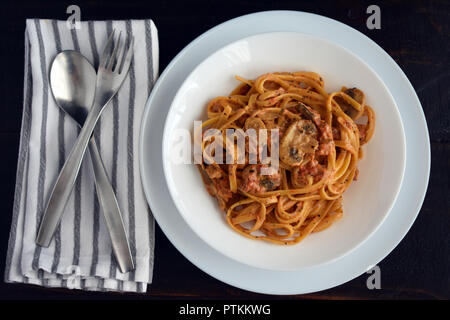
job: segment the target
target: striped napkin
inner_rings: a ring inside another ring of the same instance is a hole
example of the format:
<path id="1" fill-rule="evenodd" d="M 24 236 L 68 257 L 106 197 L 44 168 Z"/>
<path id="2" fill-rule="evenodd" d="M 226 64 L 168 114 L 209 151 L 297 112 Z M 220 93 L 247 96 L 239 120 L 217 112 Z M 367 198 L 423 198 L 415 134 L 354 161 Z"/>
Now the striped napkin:
<path id="1" fill-rule="evenodd" d="M 105 21 L 81 22 L 79 29 L 70 29 L 64 21 L 32 19 L 26 21 L 25 46 L 24 104 L 13 213 L 4 281 L 35 284 L 50 287 L 63 287 L 90 290 L 144 292 L 152 279 L 154 251 L 154 222 L 143 193 L 140 178 L 138 159 L 138 143 L 140 124 L 145 104 L 158 73 L 158 50 L 157 29 L 151 20 Z M 69 49 L 79 51 L 96 66 L 108 37 L 114 28 L 128 36 L 134 35 L 134 56 L 130 71 L 118 93 L 105 109 L 95 130 L 96 140 L 121 210 L 128 235 L 136 269 L 126 274 L 121 273 L 115 260 L 105 222 L 99 206 L 95 190 L 92 165 L 87 153 L 74 189 L 54 238 L 48 248 L 42 248 L 34 244 L 40 221 L 54 183 L 77 137 L 79 130 L 75 122 L 58 108 L 53 98 L 48 79 L 51 62 L 58 52 Z"/>

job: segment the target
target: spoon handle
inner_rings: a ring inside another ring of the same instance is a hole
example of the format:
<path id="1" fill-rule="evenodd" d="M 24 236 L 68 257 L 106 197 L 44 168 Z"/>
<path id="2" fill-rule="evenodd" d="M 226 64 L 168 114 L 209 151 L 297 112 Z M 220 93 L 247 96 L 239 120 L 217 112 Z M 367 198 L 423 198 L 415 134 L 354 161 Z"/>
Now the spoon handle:
<path id="1" fill-rule="evenodd" d="M 106 223 L 112 243 L 113 250 L 121 271 L 124 273 L 128 272 L 134 269 L 134 265 L 128 240 L 118 203 L 112 187 L 108 178 L 105 168 L 98 150 L 93 136 L 92 136 L 89 144 L 89 148 L 92 161 L 95 178 L 96 188 L 99 201 Z"/>
<path id="2" fill-rule="evenodd" d="M 109 102 L 110 98 L 105 104 L 94 103 L 92 108 L 87 117 L 76 142 L 65 163 L 58 177 L 53 189 L 41 222 L 36 241 L 39 246 L 48 247 L 55 231 L 59 223 L 73 188 L 88 144 L 96 123 L 101 113 L 103 106 Z"/>

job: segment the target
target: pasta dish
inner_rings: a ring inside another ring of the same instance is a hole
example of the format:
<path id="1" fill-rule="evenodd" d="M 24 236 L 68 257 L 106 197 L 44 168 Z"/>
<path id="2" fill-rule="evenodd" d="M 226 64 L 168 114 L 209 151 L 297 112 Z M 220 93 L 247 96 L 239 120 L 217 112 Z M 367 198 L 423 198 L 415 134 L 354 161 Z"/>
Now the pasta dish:
<path id="1" fill-rule="evenodd" d="M 208 192 L 217 199 L 220 208 L 226 212 L 226 220 L 232 229 L 249 238 L 269 241 L 277 244 L 288 245 L 298 243 L 310 234 L 326 229 L 343 216 L 342 198 L 349 185 L 358 178 L 358 161 L 364 156 L 361 147 L 370 140 L 374 132 L 375 116 L 373 109 L 365 103 L 365 95 L 360 89 L 342 87 L 341 91 L 327 93 L 324 88 L 324 81 L 318 73 L 301 71 L 292 73 L 282 72 L 264 74 L 253 80 L 236 77 L 241 83 L 228 95 L 214 98 L 206 106 L 208 119 L 201 124 L 200 140 L 194 142 L 201 147 L 203 160 L 198 166 Z M 278 141 L 265 143 L 266 160 L 277 153 L 277 167 L 261 160 L 263 155 L 261 144 L 255 148 L 248 137 L 244 137 L 244 147 L 237 145 L 238 133 L 231 138 L 225 133 L 230 129 L 245 132 L 253 128 L 259 142 L 265 137 L 276 137 Z M 213 161 L 212 156 L 217 155 L 217 145 L 226 153 L 231 151 L 231 161 Z M 206 133 L 210 128 L 220 132 L 220 136 L 206 138 Z M 251 161 L 251 152 L 256 152 L 258 162 Z"/>

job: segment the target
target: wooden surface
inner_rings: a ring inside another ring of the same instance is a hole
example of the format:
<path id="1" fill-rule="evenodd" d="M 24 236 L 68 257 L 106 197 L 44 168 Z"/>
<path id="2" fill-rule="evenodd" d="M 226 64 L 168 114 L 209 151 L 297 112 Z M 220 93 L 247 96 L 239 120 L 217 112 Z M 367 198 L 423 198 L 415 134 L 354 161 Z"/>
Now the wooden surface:
<path id="1" fill-rule="evenodd" d="M 146 295 L 91 293 L 57 289 L 45 289 L 33 286 L 0 283 L 0 299 L 31 299 L 35 298 L 72 299 L 165 299 L 179 298 L 284 299 L 436 299 L 450 299 L 450 245 L 449 241 L 450 193 L 449 169 L 450 165 L 450 63 L 450 1 L 372 1 L 381 7 L 381 30 L 369 30 L 366 26 L 366 8 L 373 2 L 349 1 L 280 1 L 270 0 L 248 1 L 174 0 L 130 1 L 53 1 L 2 1 L 0 13 L 0 60 L 1 68 L 0 77 L 1 89 L 0 144 L 2 152 L 0 171 L 1 182 L 0 223 L 0 273 L 3 278 L 5 258 L 11 218 L 20 130 L 23 89 L 23 66 L 25 17 L 67 19 L 66 9 L 69 4 L 78 4 L 81 8 L 82 19 L 109 19 L 152 18 L 159 30 L 160 50 L 160 71 L 164 69 L 173 57 L 192 40 L 210 28 L 229 19 L 245 14 L 264 10 L 285 9 L 311 12 L 338 20 L 360 31 L 372 39 L 391 55 L 407 75 L 416 90 L 422 104 L 428 123 L 431 140 L 432 164 L 430 181 L 425 201 L 418 217 L 411 229 L 401 242 L 379 265 L 381 269 L 381 290 L 368 290 L 366 286 L 368 273 L 335 288 L 312 294 L 280 297 L 255 294 L 229 286 L 207 275 L 184 258 L 172 245 L 157 226 L 156 241 L 154 279 Z"/>

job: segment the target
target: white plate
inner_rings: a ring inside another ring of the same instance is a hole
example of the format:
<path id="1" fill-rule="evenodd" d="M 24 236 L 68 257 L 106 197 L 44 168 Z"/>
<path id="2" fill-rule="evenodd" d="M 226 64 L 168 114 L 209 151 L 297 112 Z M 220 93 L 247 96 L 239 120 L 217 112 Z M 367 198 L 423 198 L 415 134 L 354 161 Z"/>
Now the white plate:
<path id="1" fill-rule="evenodd" d="M 160 227 L 176 248 L 195 265 L 208 274 L 230 285 L 255 292 L 271 294 L 296 294 L 313 292 L 327 289 L 344 283 L 358 276 L 379 262 L 394 249 L 408 231 L 415 219 L 422 204 L 428 183 L 430 164 L 430 148 L 427 126 L 420 103 L 411 84 L 396 63 L 379 46 L 359 32 L 335 20 L 308 13 L 288 11 L 270 11 L 243 16 L 224 23 L 210 30 L 196 39 L 176 56 L 160 77 L 149 98 L 142 124 L 140 139 L 140 166 L 144 190 L 153 213 Z M 396 202 L 390 214 L 374 234 L 358 248 L 342 258 L 321 266 L 292 272 L 270 271 L 251 267 L 224 256 L 203 242 L 188 226 L 178 212 L 170 197 L 163 173 L 162 158 L 160 152 L 164 122 L 172 99 L 188 74 L 204 59 L 222 46 L 251 35 L 278 31 L 292 31 L 316 35 L 333 41 L 356 54 L 376 72 L 390 90 L 399 109 L 404 127 L 407 147 L 406 167 L 402 186 Z"/>
<path id="2" fill-rule="evenodd" d="M 330 41 L 314 36 L 291 32 L 276 32 L 256 35 L 239 40 L 218 50 L 201 63 L 186 79 L 175 96 L 167 117 L 163 137 L 163 164 L 169 190 L 177 208 L 187 223 L 204 241 L 223 254 L 237 261 L 259 268 L 273 270 L 297 270 L 330 262 L 346 254 L 364 242 L 380 225 L 391 209 L 399 192 L 405 164 L 405 140 L 400 116 L 394 101 L 387 88 L 371 68 L 353 54 Z M 208 194 L 196 165 L 177 161 L 181 146 L 190 147 L 191 139 L 180 140 L 180 133 L 192 133 L 195 120 L 205 120 L 207 104 L 212 98 L 229 94 L 239 82 L 233 76 L 238 75 L 251 80 L 264 73 L 278 71 L 296 71 L 301 70 L 318 72 L 325 80 L 325 90 L 329 92 L 339 91 L 342 86 L 361 88 L 366 96 L 366 102 L 374 108 L 377 120 L 374 137 L 364 148 L 365 157 L 358 164 L 360 172 L 358 181 L 353 183 L 344 195 L 344 218 L 325 231 L 308 236 L 304 241 L 293 246 L 283 246 L 247 238 L 232 230 L 225 220 L 225 213 L 217 206 L 217 201 Z"/>

